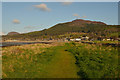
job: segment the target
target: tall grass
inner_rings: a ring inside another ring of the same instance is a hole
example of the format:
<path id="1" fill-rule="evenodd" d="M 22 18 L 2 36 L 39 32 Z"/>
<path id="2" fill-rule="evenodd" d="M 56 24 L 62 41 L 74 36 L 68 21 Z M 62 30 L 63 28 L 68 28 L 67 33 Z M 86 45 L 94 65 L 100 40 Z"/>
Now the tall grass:
<path id="1" fill-rule="evenodd" d="M 116 48 L 111 47 L 109 46 L 110 47 L 100 46 L 95 45 L 83 44 L 78 44 L 73 42 L 69 44 L 67 43 L 66 42 L 67 50 L 65 51 L 68 51 L 72 53 L 76 59 L 76 64 L 79 68 L 78 75 L 83 78 L 116 78 L 120 77 L 120 76 L 118 72 L 118 49 Z"/>
<path id="2" fill-rule="evenodd" d="M 2 59 L 2 69 L 3 73 L 2 71 L 3 78 L 29 78 L 42 77 L 43 74 L 47 74 L 46 73 L 44 69 L 44 67 L 47 67 L 43 65 L 46 64 L 48 64 L 52 58 L 54 54 L 52 53 L 51 52 L 52 48 L 53 49 L 52 45 L 53 46 L 55 45 L 43 44 L 33 44 L 31 45 L 15 46 L 3 48 L 2 53 L 3 54 L 2 57 L 3 61 Z"/>

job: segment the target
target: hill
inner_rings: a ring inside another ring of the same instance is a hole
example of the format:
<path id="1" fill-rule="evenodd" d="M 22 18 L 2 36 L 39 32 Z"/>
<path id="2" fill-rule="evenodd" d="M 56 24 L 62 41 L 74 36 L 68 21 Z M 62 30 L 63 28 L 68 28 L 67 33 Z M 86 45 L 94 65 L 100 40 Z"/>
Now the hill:
<path id="1" fill-rule="evenodd" d="M 16 35 L 21 33 L 15 32 L 10 32 L 6 35 Z"/>
<path id="2" fill-rule="evenodd" d="M 60 39 L 68 37 L 75 37 L 84 36 L 86 35 L 90 37 L 91 38 L 97 38 L 101 37 L 104 38 L 108 38 L 112 37 L 113 38 L 117 38 L 118 36 L 118 31 L 120 28 L 120 26 L 118 25 L 108 25 L 102 22 L 93 21 L 78 19 L 75 20 L 71 22 L 61 23 L 54 26 L 50 28 L 42 30 L 43 31 L 37 31 L 23 34 L 11 35 L 3 36 L 3 39 L 12 39 L 27 40 L 36 40 L 43 39 L 41 40 L 48 39 L 46 40 L 53 39 Z"/>

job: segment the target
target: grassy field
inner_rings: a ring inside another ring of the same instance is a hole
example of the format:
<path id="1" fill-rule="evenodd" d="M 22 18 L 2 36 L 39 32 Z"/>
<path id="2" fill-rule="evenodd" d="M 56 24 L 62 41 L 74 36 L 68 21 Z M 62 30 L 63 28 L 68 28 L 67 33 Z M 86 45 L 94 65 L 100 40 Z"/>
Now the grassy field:
<path id="1" fill-rule="evenodd" d="M 110 77 L 115 78 L 120 77 L 118 71 L 118 53 L 117 48 L 100 46 L 87 44 L 77 43 L 72 42 L 70 43 L 62 43 L 44 44 L 37 44 L 27 45 L 17 46 L 7 47 L 3 48 L 2 55 L 2 67 L 3 73 L 2 71 L 3 78 L 108 78 L 106 77 L 112 78 Z"/>

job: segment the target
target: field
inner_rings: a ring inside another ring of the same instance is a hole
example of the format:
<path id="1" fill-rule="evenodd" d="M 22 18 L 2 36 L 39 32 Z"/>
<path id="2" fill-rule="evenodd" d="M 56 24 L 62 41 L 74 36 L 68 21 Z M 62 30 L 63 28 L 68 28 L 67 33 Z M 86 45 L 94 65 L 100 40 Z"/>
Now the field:
<path id="1" fill-rule="evenodd" d="M 2 71 L 3 78 L 116 78 L 120 77 L 120 75 L 118 72 L 119 69 L 118 64 L 118 57 L 119 59 L 118 53 L 118 49 L 110 46 L 109 47 L 86 44 L 71 42 L 69 43 L 61 43 L 43 44 L 36 44 L 17 46 L 7 47 L 3 48 L 2 53 L 2 67 L 3 73 Z"/>

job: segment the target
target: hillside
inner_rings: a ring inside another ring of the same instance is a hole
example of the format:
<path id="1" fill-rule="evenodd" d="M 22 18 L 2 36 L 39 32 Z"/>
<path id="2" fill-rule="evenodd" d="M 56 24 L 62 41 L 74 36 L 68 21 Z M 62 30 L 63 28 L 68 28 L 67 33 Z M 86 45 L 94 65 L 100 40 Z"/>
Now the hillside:
<path id="1" fill-rule="evenodd" d="M 42 30 L 43 31 L 37 31 L 23 34 L 11 35 L 3 36 L 3 39 L 12 39 L 27 40 L 45 39 L 60 39 L 73 36 L 72 32 L 73 33 L 77 33 L 77 36 L 81 36 L 86 35 L 90 37 L 91 38 L 99 38 L 97 37 L 110 38 L 110 37 L 117 38 L 118 36 L 118 31 L 120 28 L 120 26 L 118 25 L 108 25 L 102 22 L 93 21 L 78 19 L 75 20 L 71 22 L 61 23 L 54 26 L 50 28 Z M 66 35 L 67 33 L 67 37 Z"/>

